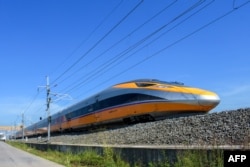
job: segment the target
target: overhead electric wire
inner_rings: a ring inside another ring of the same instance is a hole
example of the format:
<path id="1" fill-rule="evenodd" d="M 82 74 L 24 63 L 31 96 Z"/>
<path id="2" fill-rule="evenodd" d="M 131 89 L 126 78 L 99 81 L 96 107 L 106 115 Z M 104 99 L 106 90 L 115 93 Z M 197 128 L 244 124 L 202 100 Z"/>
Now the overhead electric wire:
<path id="1" fill-rule="evenodd" d="M 128 18 L 128 16 L 132 14 L 143 2 L 143 0 L 139 0 L 141 1 L 135 5 L 122 19 L 117 22 L 119 23 L 117 23 L 103 36 L 91 47 L 79 58 L 69 67 L 60 75 L 53 81 L 53 83 L 55 82 L 63 76 L 68 72 L 75 66 L 85 57 L 94 49 L 109 35 L 123 22 Z"/>
<path id="2" fill-rule="evenodd" d="M 247 5 L 250 1 L 248 1 L 240 5 L 236 8 L 234 8 L 231 10 L 214 19 L 206 24 L 205 24 L 197 29 L 179 39 L 163 48 L 159 50 L 153 54 L 147 57 L 131 66 L 120 72 L 115 75 L 112 76 L 99 84 L 91 89 L 87 89 L 89 90 L 87 92 L 94 89 L 94 88 L 98 87 L 111 80 L 122 75 L 123 74 L 139 65 L 152 58 L 158 55 L 168 49 L 176 45 L 186 39 L 190 37 L 204 29 L 219 21 L 229 15 L 236 11 L 236 10 L 241 8 Z"/>
<path id="3" fill-rule="evenodd" d="M 23 113 L 22 111 L 23 114 L 27 112 L 30 108 L 31 106 L 37 98 L 37 97 L 39 93 L 38 91 L 32 99 L 31 102 L 27 105 L 26 109 L 24 109 Z"/>
<path id="4" fill-rule="evenodd" d="M 89 77 L 83 81 L 79 83 L 78 84 L 79 80 L 73 85 L 71 85 L 72 88 L 68 90 L 67 91 L 67 92 L 77 88 L 78 87 L 79 87 L 84 83 L 95 76 L 99 73 L 102 72 L 111 65 L 115 63 L 120 59 L 130 52 L 132 51 L 149 39 L 153 36 L 160 32 L 161 31 L 169 25 L 177 20 L 200 5 L 205 2 L 203 1 L 205 0 L 200 0 L 194 4 L 177 16 L 175 17 L 170 21 L 159 28 L 158 28 L 154 31 L 136 43 L 125 50 L 123 51 L 115 57 L 114 57 L 110 59 L 94 70 L 94 72 L 90 73 L 89 72 Z M 86 77 L 85 75 L 84 77 Z M 75 85 L 77 86 L 74 86 Z"/>
<path id="5" fill-rule="evenodd" d="M 75 52 L 81 48 L 93 35 L 108 19 L 120 6 L 122 4 L 123 0 L 119 0 L 121 1 L 110 11 L 108 15 L 104 17 L 104 18 L 91 32 L 86 38 L 87 39 L 85 39 L 74 49 L 72 53 L 68 56 L 55 68 L 51 74 L 54 72 L 55 72 L 71 58 L 75 53 Z M 51 83 L 53 84 L 56 80 Z"/>
<path id="6" fill-rule="evenodd" d="M 94 62 L 99 59 L 103 56 L 109 51 L 118 45 L 126 39 L 128 38 L 143 27 L 158 16 L 175 4 L 178 0 L 176 0 L 166 6 L 161 10 L 154 15 L 143 23 L 137 27 L 132 31 L 128 34 L 126 35 L 118 41 L 116 42 L 100 54 L 96 56 L 86 64 L 81 67 L 73 72 L 67 77 L 63 80 L 60 82 L 63 82 L 69 79 L 79 72 L 83 69 L 85 68 Z M 90 73 L 89 74 L 90 76 Z"/>
<path id="7" fill-rule="evenodd" d="M 171 28 L 164 32 L 160 34 L 154 39 L 150 41 L 146 44 L 140 48 L 136 50 L 136 51 L 132 53 L 128 56 L 121 60 L 120 61 L 119 63 L 115 64 L 115 66 L 116 66 L 126 60 L 130 57 L 132 56 L 143 49 L 147 47 L 151 44 L 155 42 L 171 31 L 175 29 L 177 27 L 182 24 L 186 21 L 190 19 L 192 17 L 200 12 L 212 4 L 215 0 L 211 0 L 211 1 L 197 11 L 186 18 Z"/>
<path id="8" fill-rule="evenodd" d="M 20 119 L 23 113 L 24 115 L 27 111 L 28 113 L 28 111 L 35 101 L 36 100 L 39 93 L 38 91 L 31 99 L 31 102 L 29 103 L 28 104 L 25 108 L 20 114 L 21 115 L 18 114 L 14 122 L 14 124 L 16 124 L 18 119 Z"/>
<path id="9" fill-rule="evenodd" d="M 247 1 L 243 3 L 238 5 L 237 7 L 236 5 L 236 1 L 238 0 L 233 0 L 232 4 L 233 8 L 233 9 L 237 9 L 241 7 L 243 5 L 244 7 L 245 4 L 250 2 L 250 0 Z"/>

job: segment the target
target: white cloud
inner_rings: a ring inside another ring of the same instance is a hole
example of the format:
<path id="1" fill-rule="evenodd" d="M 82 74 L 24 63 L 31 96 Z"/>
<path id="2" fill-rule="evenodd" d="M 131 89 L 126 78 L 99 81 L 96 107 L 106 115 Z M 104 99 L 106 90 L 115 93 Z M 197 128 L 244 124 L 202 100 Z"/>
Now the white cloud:
<path id="1" fill-rule="evenodd" d="M 250 90 L 250 85 L 238 85 L 234 87 L 230 89 L 229 89 L 226 91 L 222 93 L 220 94 L 225 97 L 238 95 L 241 94 L 245 94 L 247 91 L 249 94 Z"/>
<path id="2" fill-rule="evenodd" d="M 216 92 L 219 94 L 221 100 L 220 104 L 212 111 L 217 111 L 232 110 L 242 108 L 250 107 L 250 85 L 236 85 L 232 86 L 227 85 L 227 87 L 224 87 L 223 91 Z"/>

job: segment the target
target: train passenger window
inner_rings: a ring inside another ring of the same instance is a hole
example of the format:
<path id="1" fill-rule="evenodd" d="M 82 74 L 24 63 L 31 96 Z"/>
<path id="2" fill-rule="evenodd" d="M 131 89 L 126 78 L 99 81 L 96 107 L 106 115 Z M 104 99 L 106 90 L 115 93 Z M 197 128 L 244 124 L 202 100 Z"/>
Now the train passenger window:
<path id="1" fill-rule="evenodd" d="M 74 118 L 79 117 L 81 116 L 97 110 L 101 110 L 106 108 L 124 104 L 128 103 L 135 102 L 143 100 L 152 100 L 161 99 L 161 98 L 149 95 L 136 93 L 130 93 L 132 94 L 127 94 L 119 95 L 114 97 L 108 98 L 104 100 L 98 101 L 96 101 L 96 103 L 91 104 L 79 109 L 66 114 L 66 119 L 69 120 L 73 119 Z"/>
<path id="2" fill-rule="evenodd" d="M 113 97 L 100 101 L 99 102 L 99 108 L 97 109 L 103 109 L 108 107 L 112 107 L 114 106 L 123 104 L 128 103 L 135 102 L 141 100 L 150 100 L 161 99 L 161 98 L 153 96 L 142 94 L 134 93 L 130 93 L 132 94 L 126 94 Z"/>
<path id="3" fill-rule="evenodd" d="M 139 87 L 147 87 L 157 85 L 154 83 L 146 83 L 138 82 L 135 84 Z"/>

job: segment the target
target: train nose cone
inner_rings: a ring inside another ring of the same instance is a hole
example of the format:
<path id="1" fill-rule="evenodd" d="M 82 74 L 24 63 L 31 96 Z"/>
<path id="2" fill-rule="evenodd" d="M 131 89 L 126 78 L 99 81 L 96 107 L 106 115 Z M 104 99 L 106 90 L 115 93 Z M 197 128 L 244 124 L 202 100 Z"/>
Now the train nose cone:
<path id="1" fill-rule="evenodd" d="M 214 94 L 215 95 L 200 95 L 198 99 L 199 104 L 203 106 L 208 106 L 215 107 L 220 103 L 220 99 L 218 95 Z"/>

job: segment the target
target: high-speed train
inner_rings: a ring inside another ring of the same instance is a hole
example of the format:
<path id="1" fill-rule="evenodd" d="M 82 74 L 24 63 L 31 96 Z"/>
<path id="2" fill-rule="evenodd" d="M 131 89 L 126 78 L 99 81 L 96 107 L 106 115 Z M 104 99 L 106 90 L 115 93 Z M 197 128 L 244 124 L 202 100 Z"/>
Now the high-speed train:
<path id="1" fill-rule="evenodd" d="M 161 119 L 170 116 L 182 114 L 192 114 L 196 113 L 199 114 L 208 112 L 219 104 L 220 100 L 217 94 L 210 91 L 205 90 L 193 87 L 185 86 L 184 84 L 176 82 L 168 82 L 151 79 L 143 79 L 139 80 L 135 80 L 118 84 L 111 87 L 72 106 L 65 109 L 51 116 L 51 118 L 42 120 L 24 129 L 25 136 L 38 135 L 39 134 L 47 133 L 48 120 L 51 120 L 51 132 L 67 131 L 72 130 L 82 129 L 94 126 L 116 123 L 130 123 Z M 16 137 L 20 137 L 22 133 L 18 132 Z"/>

